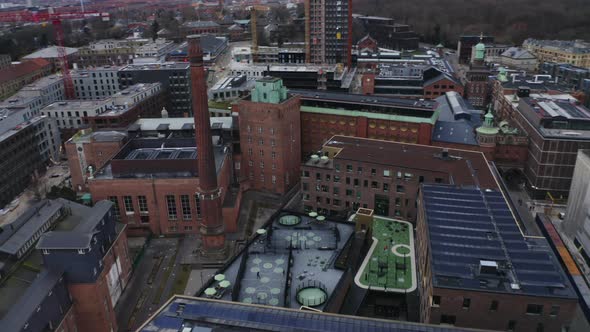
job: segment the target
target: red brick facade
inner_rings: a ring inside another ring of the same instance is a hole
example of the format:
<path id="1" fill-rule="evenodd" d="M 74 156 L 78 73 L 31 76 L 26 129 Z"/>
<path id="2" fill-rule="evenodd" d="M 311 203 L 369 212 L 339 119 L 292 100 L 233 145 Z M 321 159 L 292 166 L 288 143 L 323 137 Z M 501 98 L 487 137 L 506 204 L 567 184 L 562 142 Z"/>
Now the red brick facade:
<path id="1" fill-rule="evenodd" d="M 441 77 L 440 79 L 433 82 L 429 82 L 429 84 L 424 86 L 424 93 L 423 97 L 427 99 L 434 99 L 440 96 L 445 94 L 445 92 L 454 91 L 458 93 L 459 95 L 463 96 L 464 92 L 464 88 L 462 85 L 447 78 Z"/>
<path id="2" fill-rule="evenodd" d="M 103 259 L 104 266 L 102 271 L 96 282 L 85 284 L 69 284 L 68 289 L 72 298 L 76 321 L 78 331 L 98 332 L 118 330 L 116 316 L 114 309 L 115 303 L 112 303 L 111 296 L 109 289 L 109 272 L 114 265 L 117 265 L 116 269 L 120 268 L 119 280 L 110 282 L 117 285 L 122 292 L 130 278 L 131 270 L 131 262 L 128 254 L 127 239 L 125 232 L 121 232 L 119 236 L 110 249 L 105 255 Z M 119 264 L 115 263 L 118 259 Z"/>
<path id="3" fill-rule="evenodd" d="M 199 177 L 191 178 L 128 178 L 96 179 L 89 181 L 89 189 L 94 202 L 105 199 L 116 199 L 120 217 L 120 221 L 128 225 L 127 231 L 130 236 L 145 235 L 149 233 L 160 235 L 185 234 L 194 234 L 198 233 L 201 220 L 201 208 L 197 201 L 195 194 L 199 184 Z M 231 172 L 232 162 L 228 154 L 218 175 L 218 184 L 221 189 L 221 201 L 223 202 L 231 181 Z M 234 232 L 237 228 L 237 214 L 234 209 L 239 209 L 239 199 L 235 206 L 222 208 L 222 216 L 235 216 L 234 220 L 224 218 L 225 228 L 228 232 Z M 167 196 L 173 196 L 176 210 L 176 218 L 169 218 L 168 211 Z M 182 195 L 187 195 L 190 208 L 190 218 L 184 218 L 183 211 Z M 125 201 L 126 196 L 131 197 L 132 209 L 126 212 Z M 140 196 L 145 197 L 146 206 L 140 209 Z"/>
<path id="4" fill-rule="evenodd" d="M 364 37 L 357 43 L 357 47 L 358 51 L 369 50 L 373 52 L 377 52 L 378 48 L 377 41 L 372 38 L 368 35 Z"/>
<path id="5" fill-rule="evenodd" d="M 73 189 L 78 192 L 83 192 L 88 191 L 86 180 L 88 175 L 87 167 L 91 166 L 96 170 L 103 167 L 120 149 L 125 144 L 126 139 L 111 141 L 97 141 L 91 137 L 87 143 L 86 141 L 77 143 L 75 139 L 70 140 L 65 143 L 65 149 L 71 176 L 71 180 Z"/>
<path id="6" fill-rule="evenodd" d="M 364 74 L 362 77 L 362 84 L 361 82 L 362 90 L 362 94 L 366 95 L 370 95 L 374 94 L 375 82 L 375 74 Z"/>
<path id="7" fill-rule="evenodd" d="M 240 141 L 242 149 L 242 159 L 241 166 L 243 170 L 242 174 L 249 180 L 251 189 L 271 191 L 282 195 L 299 182 L 301 142 L 300 117 L 300 104 L 299 97 L 292 97 L 279 104 L 254 102 L 244 100 L 238 105 L 239 115 Z"/>
<path id="8" fill-rule="evenodd" d="M 376 119 L 372 119 L 362 116 L 349 116 L 326 114 L 307 112 L 301 112 L 302 151 L 304 155 L 314 153 L 321 148 L 323 144 L 333 136 L 338 135 L 350 136 L 362 138 L 368 138 L 407 143 L 414 143 L 427 145 L 431 145 L 432 125 L 428 123 L 418 123 Z"/>

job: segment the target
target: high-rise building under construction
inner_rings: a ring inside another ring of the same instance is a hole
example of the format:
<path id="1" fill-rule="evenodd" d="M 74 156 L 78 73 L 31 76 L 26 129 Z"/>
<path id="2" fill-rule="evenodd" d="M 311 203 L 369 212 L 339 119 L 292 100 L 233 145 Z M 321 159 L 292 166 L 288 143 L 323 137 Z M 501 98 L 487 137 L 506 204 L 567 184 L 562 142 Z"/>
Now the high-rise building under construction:
<path id="1" fill-rule="evenodd" d="M 305 21 L 306 35 L 306 59 L 308 63 L 323 64 L 331 64 L 342 63 L 350 68 L 351 62 L 352 32 L 352 0 L 306 0 L 305 5 L 306 23 Z"/>

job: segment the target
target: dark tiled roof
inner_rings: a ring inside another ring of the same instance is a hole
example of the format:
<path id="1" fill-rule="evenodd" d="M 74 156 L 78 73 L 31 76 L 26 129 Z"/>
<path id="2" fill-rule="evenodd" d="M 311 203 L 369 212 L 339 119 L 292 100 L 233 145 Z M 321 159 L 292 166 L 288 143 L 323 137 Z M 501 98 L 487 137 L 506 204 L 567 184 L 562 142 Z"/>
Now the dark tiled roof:
<path id="1" fill-rule="evenodd" d="M 416 169 L 435 170 L 449 174 L 449 178 L 452 178 L 454 184 L 467 186 L 472 185 L 478 185 L 483 188 L 497 188 L 498 185 L 483 154 L 479 152 L 449 149 L 450 158 L 444 160 L 439 156 L 444 148 L 422 145 L 340 136 L 334 136 L 324 145 L 342 149 L 333 159 L 338 160 L 345 160 L 358 161 L 410 169 Z"/>
<path id="2" fill-rule="evenodd" d="M 0 71 L 0 83 L 8 82 L 32 73 L 42 68 L 51 65 L 47 60 L 39 58 L 28 60 L 1 70 Z"/>

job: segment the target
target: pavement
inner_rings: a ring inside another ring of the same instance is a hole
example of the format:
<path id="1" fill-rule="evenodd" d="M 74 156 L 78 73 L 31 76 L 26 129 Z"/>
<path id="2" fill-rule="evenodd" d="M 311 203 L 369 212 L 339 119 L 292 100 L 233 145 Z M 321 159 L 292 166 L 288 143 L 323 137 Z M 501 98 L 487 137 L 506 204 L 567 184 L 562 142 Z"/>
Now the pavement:
<path id="1" fill-rule="evenodd" d="M 524 234 L 532 236 L 543 236 L 535 221 L 536 214 L 544 211 L 543 207 L 539 205 L 539 202 L 532 200 L 528 195 L 522 184 L 517 188 L 508 188 L 507 192 L 510 200 L 520 216 L 521 224 Z"/>
<path id="2" fill-rule="evenodd" d="M 195 296 L 196 292 L 211 278 L 215 275 L 216 269 L 195 269 L 191 271 L 184 293 L 184 295 L 191 296 Z"/>
<path id="3" fill-rule="evenodd" d="M 6 213 L 2 214 L 0 212 L 0 225 L 14 221 L 19 216 L 37 201 L 37 195 L 41 198 L 45 198 L 47 193 L 54 186 L 58 186 L 65 185 L 69 187 L 70 172 L 66 161 L 49 167 L 36 183 L 30 184 L 16 199 L 18 203 L 12 208 L 5 207 Z"/>
<path id="4" fill-rule="evenodd" d="M 140 262 L 135 269 L 127 286 L 117 304 L 115 309 L 119 331 L 134 331 L 169 298 L 168 294 L 173 284 L 175 272 L 179 267 L 180 255 L 176 255 L 177 249 L 183 239 L 173 238 L 157 238 L 151 240 Z M 168 271 L 172 263 L 173 272 L 169 273 Z M 175 262 L 171 263 L 172 258 L 176 256 Z"/>

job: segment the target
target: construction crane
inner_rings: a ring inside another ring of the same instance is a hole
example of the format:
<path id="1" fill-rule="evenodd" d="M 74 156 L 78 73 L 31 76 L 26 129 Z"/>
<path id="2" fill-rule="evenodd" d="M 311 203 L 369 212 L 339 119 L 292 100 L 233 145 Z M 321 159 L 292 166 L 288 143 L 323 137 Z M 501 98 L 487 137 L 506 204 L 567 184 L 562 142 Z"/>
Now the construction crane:
<path id="1" fill-rule="evenodd" d="M 66 99 L 74 99 L 75 95 L 73 83 L 70 73 L 66 50 L 64 46 L 64 36 L 62 24 L 62 20 L 92 18 L 100 18 L 104 21 L 110 21 L 110 13 L 103 13 L 92 11 L 64 12 L 54 12 L 52 8 L 47 12 L 40 13 L 26 10 L 24 11 L 0 13 L 0 23 L 42 23 L 51 22 L 54 28 L 58 57 L 64 81 L 65 95 Z"/>

